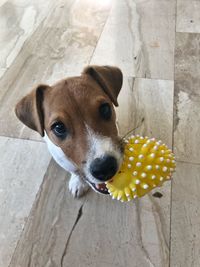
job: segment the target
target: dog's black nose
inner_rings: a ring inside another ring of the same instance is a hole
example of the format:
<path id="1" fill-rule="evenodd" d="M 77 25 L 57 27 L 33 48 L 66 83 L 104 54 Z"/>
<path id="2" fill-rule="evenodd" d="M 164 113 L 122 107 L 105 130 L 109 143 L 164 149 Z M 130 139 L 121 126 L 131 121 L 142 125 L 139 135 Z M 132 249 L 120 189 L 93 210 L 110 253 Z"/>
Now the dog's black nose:
<path id="1" fill-rule="evenodd" d="M 113 177 L 117 171 L 118 167 L 117 160 L 112 156 L 110 156 L 106 155 L 105 157 L 99 158 L 94 159 L 90 166 L 90 171 L 93 176 L 97 179 L 101 181 L 106 181 Z"/>

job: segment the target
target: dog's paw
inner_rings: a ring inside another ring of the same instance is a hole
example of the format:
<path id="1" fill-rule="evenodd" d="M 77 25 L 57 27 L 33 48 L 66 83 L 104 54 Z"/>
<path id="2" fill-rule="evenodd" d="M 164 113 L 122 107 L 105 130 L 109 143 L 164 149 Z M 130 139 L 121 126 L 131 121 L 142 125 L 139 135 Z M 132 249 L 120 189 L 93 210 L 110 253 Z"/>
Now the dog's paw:
<path id="1" fill-rule="evenodd" d="M 89 187 L 89 185 L 81 180 L 79 177 L 80 176 L 77 176 L 73 174 L 72 173 L 69 183 L 69 190 L 75 199 L 76 198 L 81 197 L 83 195 L 88 191 Z"/>

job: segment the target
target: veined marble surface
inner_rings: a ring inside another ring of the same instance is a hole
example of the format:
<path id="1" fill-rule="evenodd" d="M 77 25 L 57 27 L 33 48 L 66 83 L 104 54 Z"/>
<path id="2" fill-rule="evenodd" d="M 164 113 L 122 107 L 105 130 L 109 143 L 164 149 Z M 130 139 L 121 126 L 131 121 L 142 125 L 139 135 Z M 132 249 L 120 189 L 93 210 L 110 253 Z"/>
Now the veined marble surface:
<path id="1" fill-rule="evenodd" d="M 174 150 L 178 159 L 184 161 L 196 163 L 200 163 L 200 93 L 200 34 L 182 33 L 177 33 L 176 40 L 176 53 L 175 76 L 175 82 L 174 121 Z"/>
<path id="2" fill-rule="evenodd" d="M 177 32 L 185 32 L 196 33 L 200 33 L 200 1 L 198 0 L 177 0 L 177 13 L 176 28 Z"/>
<path id="3" fill-rule="evenodd" d="M 155 135 L 158 139 L 162 139 L 168 146 L 172 147 L 172 139 L 171 139 L 173 123 L 173 103 L 174 83 L 173 81 L 161 80 L 146 79 L 136 78 L 135 79 L 129 78 L 125 78 L 123 82 L 123 87 L 121 92 L 119 96 L 119 108 L 116 108 L 117 115 L 120 133 L 122 136 L 132 129 L 137 128 L 135 132 L 142 135 L 149 135 L 149 137 L 154 137 Z"/>
<path id="4" fill-rule="evenodd" d="M 175 173 L 172 189 L 172 213 L 171 222 L 172 226 L 171 231 L 171 258 L 170 262 L 171 266 L 195 266 L 195 267 L 200 265 L 200 210 L 199 206 L 200 200 L 200 193 L 199 195 L 200 187 L 200 165 L 191 163 L 178 163 L 177 170 L 176 175 Z"/>
<path id="5" fill-rule="evenodd" d="M 0 51 L 1 55 L 0 62 L 0 78 L 8 70 L 20 52 L 23 46 L 26 41 L 33 33 L 44 19 L 48 12 L 52 12 L 53 2 L 47 1 L 38 1 L 40 0 L 32 1 L 1 1 L 0 4 Z"/>
<path id="6" fill-rule="evenodd" d="M 57 0 L 40 1 L 36 0 L 0 0 L 0 267 L 66 267 L 70 266 L 81 267 L 139 267 L 192 267 L 200 267 L 200 209 L 199 205 L 200 137 L 200 43 L 199 20 L 200 9 L 199 0 Z M 122 90 L 119 97 L 119 106 L 116 110 L 121 135 L 134 128 L 136 133 L 152 136 L 162 140 L 173 149 L 178 160 L 177 171 L 172 182 L 166 183 L 141 199 L 123 205 L 119 202 L 91 191 L 84 197 L 75 201 L 68 192 L 67 182 L 69 175 L 52 161 L 45 145 L 38 134 L 23 126 L 14 116 L 14 107 L 17 101 L 40 82 L 51 84 L 64 77 L 79 74 L 84 66 L 90 63 L 116 65 L 121 68 L 125 76 Z"/>
<path id="7" fill-rule="evenodd" d="M 173 69 L 174 61 L 175 28 L 175 0 L 165 1 L 166 0 L 134 1 L 130 0 L 120 1 L 115 0 L 110 15 L 107 21 L 91 62 L 97 64 L 112 64 L 120 67 L 125 75 L 146 78 L 167 79 L 172 80 L 174 73 Z"/>
<path id="8" fill-rule="evenodd" d="M 42 181 L 50 160 L 50 156 L 46 149 L 45 144 L 31 141 L 11 139 L 6 137 L 0 137 L 0 245 L 0 266 L 8 266 L 11 260 L 14 251 L 30 212 L 33 203 Z"/>

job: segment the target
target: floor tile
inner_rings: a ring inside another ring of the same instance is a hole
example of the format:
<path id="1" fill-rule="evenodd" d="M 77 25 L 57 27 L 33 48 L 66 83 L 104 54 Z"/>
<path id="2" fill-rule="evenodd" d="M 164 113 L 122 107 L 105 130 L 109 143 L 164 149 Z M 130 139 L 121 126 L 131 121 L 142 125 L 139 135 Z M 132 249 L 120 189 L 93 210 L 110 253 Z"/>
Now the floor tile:
<path id="1" fill-rule="evenodd" d="M 162 139 L 167 145 L 171 147 L 172 143 L 172 139 L 173 115 L 173 105 L 174 83 L 173 81 L 157 80 L 150 79 L 130 78 L 124 77 L 124 84 L 119 96 L 119 107 L 116 109 L 117 113 L 118 122 L 121 135 L 125 135 L 129 131 L 132 129 L 137 128 L 134 132 L 138 133 L 142 135 L 149 135 L 150 137 L 154 137 L 158 139 Z"/>
<path id="2" fill-rule="evenodd" d="M 199 90 L 200 78 L 200 49 L 199 51 L 200 43 L 200 38 L 199 34 L 177 33 L 176 42 L 175 67 L 175 97 L 174 110 L 175 114 L 174 121 L 174 150 L 176 155 L 179 160 L 200 163 L 200 116 L 199 118 L 200 110 L 200 94 Z"/>
<path id="3" fill-rule="evenodd" d="M 172 207 L 171 230 L 171 255 L 170 266 L 173 267 L 181 266 L 188 267 L 194 266 L 195 267 L 200 266 L 200 209 L 199 205 L 200 201 L 200 193 L 199 195 L 200 187 L 200 165 L 197 165 L 185 163 L 178 163 L 177 170 L 176 174 L 174 175 L 172 191 Z"/>
<path id="4" fill-rule="evenodd" d="M 178 32 L 185 32 L 196 33 L 200 33 L 200 1 L 198 0 L 177 0 L 177 11 L 176 30 Z"/>
<path id="5" fill-rule="evenodd" d="M 33 209 L 12 260 L 10 267 L 19 266 L 72 266 L 94 266 L 98 267 L 109 266 L 145 266 L 168 266 L 169 254 L 169 220 L 165 220 L 169 216 L 168 196 L 165 192 L 161 199 L 155 199 L 150 195 L 138 201 L 124 204 L 113 200 L 107 196 L 102 196 L 91 191 L 83 198 L 79 200 L 74 200 L 69 193 L 66 184 L 66 173 L 52 161 L 47 173 L 39 195 Z"/>
<path id="6" fill-rule="evenodd" d="M 40 0 L 33 1 L 27 0 L 29 1 L 1 1 L 0 6 L 0 26 L 1 24 L 0 32 L 0 51 L 1 55 L 0 62 L 0 79 L 7 70 L 8 70 L 20 52 L 20 51 L 27 40 L 33 33 L 44 19 L 50 11 L 51 13 L 54 6 L 55 7 L 54 1 L 38 1 Z"/>
<path id="7" fill-rule="evenodd" d="M 7 267 L 21 234 L 30 212 L 31 208 L 43 179 L 46 170 L 50 160 L 50 156 L 46 149 L 46 145 L 38 142 L 10 139 L 11 138 L 0 137 L 0 215 L 0 230 L 1 228 L 0 237 L 0 266 Z"/>
<path id="8" fill-rule="evenodd" d="M 64 257 L 63 266 L 73 265 L 80 266 L 93 266 L 98 267 L 109 266 L 107 267 L 122 266 L 134 267 L 141 266 L 168 266 L 169 251 L 168 250 L 168 231 L 164 226 L 166 222 L 164 215 L 164 211 L 158 207 L 164 203 L 166 199 L 164 197 L 160 202 L 155 203 L 152 197 L 123 205 L 110 199 L 104 199 L 97 195 L 90 194 L 83 208 L 83 214 L 80 221 L 72 235 Z"/>
<path id="9" fill-rule="evenodd" d="M 67 186 L 69 175 L 52 160 L 46 173 L 40 192 L 34 205 L 19 243 L 15 252 L 10 266 L 61 266 L 61 260 L 64 253 L 66 244 L 71 232 L 73 231 L 73 227 L 85 201 L 85 198 L 77 199 L 76 200 L 69 194 Z"/>
<path id="10" fill-rule="evenodd" d="M 115 1 L 112 9 L 92 59 L 92 63 L 98 64 L 115 65 L 120 67 L 125 75 L 146 78 L 166 79 L 173 80 L 174 51 L 175 31 L 175 1 L 156 0 L 148 1 L 128 0 L 126 1 Z"/>

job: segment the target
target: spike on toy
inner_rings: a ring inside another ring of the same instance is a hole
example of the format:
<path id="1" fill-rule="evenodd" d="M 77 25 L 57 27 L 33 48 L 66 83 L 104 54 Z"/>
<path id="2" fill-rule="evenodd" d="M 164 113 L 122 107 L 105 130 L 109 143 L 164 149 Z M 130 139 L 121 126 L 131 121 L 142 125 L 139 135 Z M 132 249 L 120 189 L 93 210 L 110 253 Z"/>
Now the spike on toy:
<path id="1" fill-rule="evenodd" d="M 175 159 L 174 155 L 170 149 L 166 145 L 160 141 L 156 141 L 155 138 L 151 138 L 139 136 L 132 136 L 127 140 L 125 140 L 125 144 L 124 157 L 121 167 L 117 174 L 112 178 L 112 180 L 106 183 L 106 186 L 110 195 L 111 195 L 113 199 L 117 199 L 123 202 L 129 201 L 145 195 L 150 191 L 156 187 L 161 186 L 165 181 L 170 180 L 173 173 L 175 169 Z"/>

